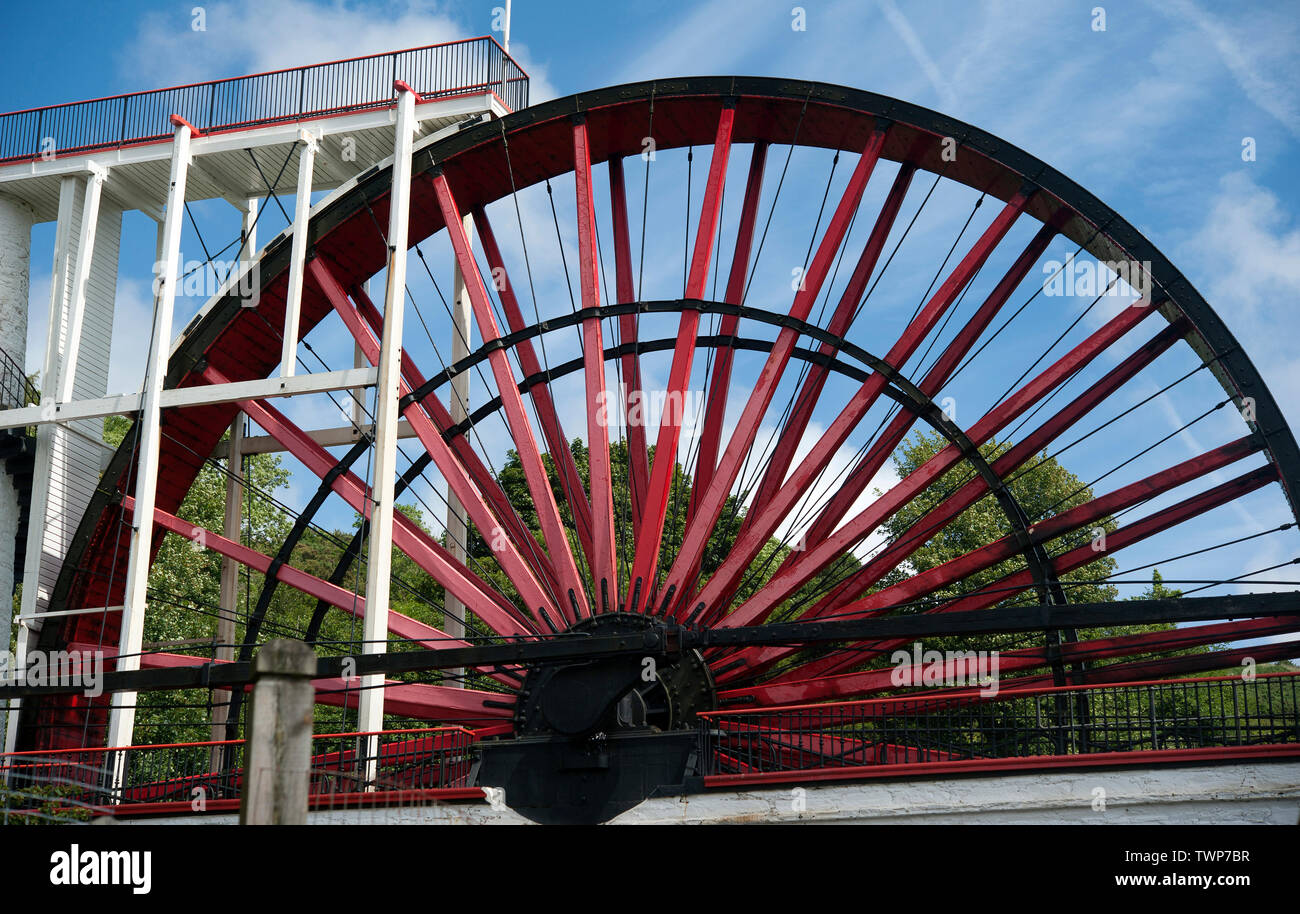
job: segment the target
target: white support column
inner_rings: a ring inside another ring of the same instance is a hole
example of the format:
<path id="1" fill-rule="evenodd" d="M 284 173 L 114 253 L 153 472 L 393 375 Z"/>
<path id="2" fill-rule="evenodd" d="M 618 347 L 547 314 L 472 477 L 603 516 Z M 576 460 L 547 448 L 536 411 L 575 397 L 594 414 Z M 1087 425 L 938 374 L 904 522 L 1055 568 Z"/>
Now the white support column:
<path id="1" fill-rule="evenodd" d="M 471 327 L 471 307 L 463 275 L 457 262 L 454 267 L 453 300 L 452 365 L 468 356 Z M 446 526 L 448 551 L 462 563 L 467 562 L 467 514 L 461 502 L 448 488 Z M 453 423 L 462 422 L 468 415 L 470 372 L 461 372 L 451 381 L 452 395 L 449 409 Z M 466 606 L 451 594 L 445 594 L 443 631 L 452 638 L 463 638 Z M 472 215 L 465 215 L 463 219 L 465 237 L 472 240 L 474 228 Z M 444 684 L 455 687 L 464 686 L 461 678 L 449 678 Z M 458 668 L 447 671 L 450 677 L 461 677 L 465 670 Z"/>
<path id="2" fill-rule="evenodd" d="M 388 233 L 389 257 L 375 403 L 375 454 L 366 585 L 366 609 L 363 628 L 364 650 L 369 653 L 385 652 L 388 633 L 389 600 L 399 412 L 398 408 L 406 277 L 413 137 L 415 124 L 415 94 L 400 82 L 395 87 L 398 93 L 396 129 Z M 359 705 L 358 729 L 363 732 L 382 730 L 384 703 L 383 675 L 375 674 L 363 677 Z M 377 772 L 378 737 L 366 739 L 365 781 L 372 790 Z"/>
<path id="3" fill-rule="evenodd" d="M 292 377 L 295 371 L 304 270 L 310 209 L 314 162 L 317 149 L 317 140 L 313 134 L 305 130 L 300 134 L 300 148 L 297 192 L 282 346 L 281 377 Z"/>
<path id="4" fill-rule="evenodd" d="M 108 171 L 92 162 L 87 164 L 89 175 L 86 182 L 79 237 L 76 250 L 76 264 L 73 273 L 72 291 L 68 314 L 65 347 L 59 366 L 55 402 L 64 403 L 73 399 L 75 378 L 86 305 L 86 289 L 92 266 L 102 187 Z"/>
<path id="5" fill-rule="evenodd" d="M 49 503 L 50 481 L 55 440 L 61 429 L 51 423 L 37 425 L 37 440 L 23 577 L 24 583 L 20 607 L 21 622 L 16 645 L 16 662 L 18 670 L 25 668 L 27 651 L 34 631 L 39 631 L 39 624 L 32 619 L 38 611 L 43 534 Z M 76 209 L 77 176 L 69 175 L 61 179 L 50 290 L 46 346 L 41 375 L 41 410 L 53 410 L 56 399 L 55 386 L 60 364 L 65 314 L 66 293 L 73 264 L 73 225 Z M 5 740 L 5 752 L 13 752 L 16 747 L 19 700 L 10 701 Z"/>
<path id="6" fill-rule="evenodd" d="M 116 670 L 139 670 L 151 549 L 160 442 L 160 406 L 172 336 L 172 322 L 179 272 L 179 251 L 190 153 L 191 127 L 173 115 L 175 128 L 170 181 L 161 240 L 159 297 L 156 306 L 151 348 L 146 368 L 141 415 L 137 471 L 130 551 L 127 565 L 123 613 Z M 109 723 L 108 746 L 131 745 L 135 715 L 136 692 L 114 693 Z M 120 789 L 124 772 L 122 765 L 124 753 L 116 753 L 119 760 L 114 772 L 114 789 Z"/>

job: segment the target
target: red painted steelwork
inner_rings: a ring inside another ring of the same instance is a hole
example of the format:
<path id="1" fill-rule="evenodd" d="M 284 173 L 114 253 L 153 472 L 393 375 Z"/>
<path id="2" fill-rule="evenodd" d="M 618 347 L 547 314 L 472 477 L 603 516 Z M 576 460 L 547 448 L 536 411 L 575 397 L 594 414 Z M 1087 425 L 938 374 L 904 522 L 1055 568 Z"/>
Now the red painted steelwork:
<path id="1" fill-rule="evenodd" d="M 660 424 L 642 524 L 636 536 L 636 547 L 631 576 L 632 592 L 630 607 L 632 613 L 652 609 L 656 588 L 656 573 L 671 483 L 675 473 L 677 448 L 682 425 L 686 389 L 689 385 L 699 323 L 699 310 L 685 309 L 681 316 L 667 388 L 666 408 Z M 733 108 L 724 107 L 719 116 L 709 171 L 684 298 L 702 298 L 720 212 L 735 113 Z"/>
<path id="2" fill-rule="evenodd" d="M 582 322 L 582 346 L 586 400 L 592 537 L 592 548 L 589 556 L 595 611 L 604 613 L 616 609 L 620 601 L 618 577 L 616 567 L 612 469 L 610 459 L 608 425 L 613 406 L 606 389 L 602 320 L 598 317 L 589 317 Z M 596 226 L 590 154 L 585 120 L 577 119 L 573 127 L 573 148 L 579 256 L 578 265 L 582 309 L 596 309 L 600 304 L 598 277 Z"/>
<path id="3" fill-rule="evenodd" d="M 491 353 L 489 360 L 509 427 L 521 462 L 543 534 L 561 588 L 560 611 L 564 618 L 574 621 L 590 612 L 585 589 L 582 583 L 539 450 L 505 351 L 498 348 Z M 500 334 L 483 281 L 469 246 L 457 205 L 445 175 L 440 173 L 432 178 L 433 186 L 479 328 L 481 339 L 485 345 L 499 338 Z"/>
<path id="4" fill-rule="evenodd" d="M 451 438 L 450 445 L 478 489 L 488 500 L 494 512 L 521 554 L 528 560 L 536 575 L 554 593 L 558 591 L 554 568 L 541 545 L 519 516 L 490 470 L 470 445 L 466 435 L 457 435 Z M 373 333 L 373 337 L 362 336 L 369 340 L 366 347 L 377 347 L 382 331 L 382 317 L 361 286 L 351 289 L 351 297 Z M 433 391 L 422 399 L 423 407 L 433 420 L 439 434 L 446 438 L 450 429 L 456 425 L 447 408 Z M 424 385 L 425 377 L 404 351 L 401 365 L 403 378 L 408 389 L 418 389 Z"/>
<path id="5" fill-rule="evenodd" d="M 743 573 L 797 502 L 806 495 L 815 478 L 823 471 L 853 429 L 874 403 L 885 387 L 886 379 L 878 373 L 872 373 L 770 502 L 762 515 L 755 514 L 749 530 L 742 530 L 728 557 L 692 603 L 703 602 L 714 616 L 723 612 Z M 1013 197 L 892 348 L 884 360 L 896 368 L 904 364 L 1011 226 L 1029 201 L 1030 196 L 1022 191 Z M 840 531 L 822 544 L 836 540 L 835 555 L 842 554 L 852 543 L 838 544 L 847 537 Z M 722 624 L 749 624 L 748 620 L 727 620 Z M 800 559 L 807 559 L 812 554 L 805 552 Z M 755 615 L 765 615 L 764 609 Z"/>
<path id="6" fill-rule="evenodd" d="M 1231 501 L 1276 480 L 1276 469 L 1271 465 L 1265 465 L 1107 534 L 1107 552 L 1114 552 Z M 1027 569 L 1004 577 L 971 594 L 945 604 L 933 611 L 940 612 L 960 612 L 984 609 L 1015 597 L 1019 592 L 1034 585 L 1033 574 Z M 831 657 L 814 661 L 776 677 L 780 681 L 799 679 L 841 671 L 859 663 L 863 658 L 856 654 L 846 657 Z M 1058 576 L 1096 561 L 1099 554 L 1088 543 L 1053 558 L 1052 563 Z"/>
<path id="7" fill-rule="evenodd" d="M 635 350 L 621 357 L 623 410 L 627 418 L 626 443 L 628 450 L 630 511 L 634 551 L 645 507 L 649 483 L 648 449 L 641 400 L 644 395 L 639 356 Z M 637 293 L 633 283 L 626 194 L 621 157 L 615 156 L 608 161 L 616 281 L 616 296 L 618 304 L 627 304 L 636 300 Z M 625 345 L 637 343 L 638 337 L 638 316 L 633 313 L 620 315 L 618 320 L 620 342 Z"/>
<path id="8" fill-rule="evenodd" d="M 667 585 L 680 597 L 673 614 L 680 616 L 686 614 L 695 601 L 688 599 L 698 578 L 703 552 L 741 467 L 753 446 L 761 421 L 769 406 L 799 337 L 794 328 L 782 327 L 767 359 L 752 388 L 741 415 L 697 508 L 693 522 L 685 532 L 681 547 L 666 580 Z M 885 142 L 887 128 L 878 125 L 865 146 L 791 306 L 790 316 L 801 321 L 808 317 L 845 237 Z"/>
<path id="9" fill-rule="evenodd" d="M 521 596 L 530 607 L 545 606 L 553 611 L 556 605 L 536 578 L 509 536 L 497 537 L 496 531 L 506 532 L 456 456 L 423 409 L 418 404 L 411 404 L 402 412 L 424 447 L 473 522 L 493 546 L 494 557 L 511 578 Z M 373 365 L 378 363 L 380 351 L 379 344 L 363 323 L 360 313 L 351 305 L 339 284 L 333 280 L 326 266 L 317 259 L 312 261 L 310 268 L 315 278 L 343 320 L 367 359 Z M 399 385 L 399 398 L 410 392 L 409 381 L 403 380 Z M 409 361 L 404 351 L 402 361 Z"/>
<path id="10" fill-rule="evenodd" d="M 725 346 L 717 350 L 709 383 L 704 423 L 696 466 L 688 515 L 688 524 L 693 519 L 699 501 L 712 479 L 715 469 L 730 386 L 734 350 Z M 768 148 L 765 142 L 753 146 L 732 263 L 723 299 L 729 304 L 738 305 L 743 301 Z M 719 336 L 735 336 L 739 323 L 739 315 L 725 314 L 719 324 Z"/>
<path id="11" fill-rule="evenodd" d="M 546 384 L 536 384 L 529 391 L 550 454 L 560 476 L 562 489 L 575 522 L 575 530 L 589 561 L 592 553 L 591 509 L 580 475 L 562 428 L 550 389 Z M 519 332 L 527 326 L 525 321 L 485 210 L 480 208 L 473 212 L 474 223 L 484 249 L 484 255 L 492 272 L 496 289 L 511 332 Z M 526 376 L 540 375 L 543 369 L 530 339 L 520 340 L 515 349 L 522 370 Z"/>
<path id="12" fill-rule="evenodd" d="M 962 457 L 957 445 L 949 444 L 945 448 L 828 537 L 801 554 L 799 558 L 771 579 L 761 592 L 718 623 L 724 626 L 749 625 L 761 621 L 778 605 L 809 580 L 827 562 L 844 553 L 867 536 L 885 520 L 954 466 Z M 1154 308 L 1139 305 L 1127 308 L 1034 379 L 994 408 L 967 432 L 969 440 L 978 447 L 1140 322 L 1154 312 Z M 702 592 L 700 599 L 708 604 L 710 591 L 720 588 L 724 571 L 742 551 L 735 549 Z M 769 522 L 751 532 L 771 526 Z M 781 494 L 789 490 L 788 483 Z"/>

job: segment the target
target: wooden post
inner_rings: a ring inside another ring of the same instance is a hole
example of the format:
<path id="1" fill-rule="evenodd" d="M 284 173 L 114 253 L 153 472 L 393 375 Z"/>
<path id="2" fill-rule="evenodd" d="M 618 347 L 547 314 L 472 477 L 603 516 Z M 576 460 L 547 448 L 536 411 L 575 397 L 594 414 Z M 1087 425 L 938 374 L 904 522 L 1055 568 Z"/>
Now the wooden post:
<path id="1" fill-rule="evenodd" d="M 264 645 L 254 659 L 254 683 L 244 764 L 244 788 L 241 800 L 240 824 L 305 824 L 307 815 L 313 716 L 315 696 L 312 682 L 317 666 L 316 653 L 305 643 L 289 639 L 275 639 Z"/>

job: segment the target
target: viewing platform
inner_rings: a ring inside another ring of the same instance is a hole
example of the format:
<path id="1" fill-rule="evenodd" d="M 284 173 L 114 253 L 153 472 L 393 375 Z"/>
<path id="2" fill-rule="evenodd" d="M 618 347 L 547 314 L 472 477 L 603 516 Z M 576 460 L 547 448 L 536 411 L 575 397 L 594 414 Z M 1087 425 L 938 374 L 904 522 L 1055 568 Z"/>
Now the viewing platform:
<path id="1" fill-rule="evenodd" d="M 241 208 L 248 197 L 294 193 L 297 183 L 294 148 L 307 130 L 319 144 L 311 190 L 334 189 L 369 165 L 391 155 L 395 108 L 394 81 L 406 82 L 420 97 L 416 116 L 423 133 L 430 133 L 477 116 L 501 116 L 528 105 L 529 77 L 492 37 L 488 36 L 258 74 L 0 114 L 0 192 L 21 199 L 34 209 L 37 223 L 57 219 L 61 177 L 85 173 L 92 165 L 113 170 L 103 190 L 123 206 L 159 219 L 164 205 L 175 114 L 190 123 L 198 132 L 191 145 L 195 166 L 186 189 L 187 201 L 222 198 Z"/>

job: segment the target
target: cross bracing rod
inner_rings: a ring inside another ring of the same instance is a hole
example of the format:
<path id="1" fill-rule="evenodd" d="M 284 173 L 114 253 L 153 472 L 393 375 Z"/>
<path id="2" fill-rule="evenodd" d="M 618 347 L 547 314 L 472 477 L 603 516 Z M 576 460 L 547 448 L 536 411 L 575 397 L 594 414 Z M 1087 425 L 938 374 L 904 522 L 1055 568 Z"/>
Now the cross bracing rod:
<path id="1" fill-rule="evenodd" d="M 342 677 L 345 662 L 351 675 L 387 674 L 471 666 L 550 663 L 631 655 L 672 655 L 685 650 L 715 647 L 821 643 L 879 638 L 1031 632 L 1054 628 L 1211 621 L 1271 617 L 1300 618 L 1300 596 L 1289 592 L 1054 605 L 1050 604 L 1008 607 L 935 616 L 925 614 L 878 618 L 771 624 L 733 629 L 693 629 L 671 626 L 632 635 L 564 635 L 523 642 L 389 653 L 318 658 L 316 678 Z M 102 680 L 105 692 L 200 688 L 206 689 L 241 685 L 251 681 L 252 661 L 187 667 L 104 673 Z M 0 684 L 0 699 L 80 692 L 82 684 L 61 685 Z"/>

